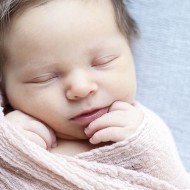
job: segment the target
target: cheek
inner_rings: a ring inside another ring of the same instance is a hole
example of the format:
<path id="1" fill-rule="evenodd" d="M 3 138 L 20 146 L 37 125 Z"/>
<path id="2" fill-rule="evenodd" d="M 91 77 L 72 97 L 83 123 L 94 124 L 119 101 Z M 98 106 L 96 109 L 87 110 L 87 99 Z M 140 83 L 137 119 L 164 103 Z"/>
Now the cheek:
<path id="1" fill-rule="evenodd" d="M 15 109 L 20 110 L 31 115 L 35 115 L 35 113 L 38 113 L 42 111 L 43 110 L 45 111 L 47 107 L 47 105 L 52 103 L 51 99 L 51 95 L 48 93 L 46 93 L 46 95 L 37 90 L 35 90 L 27 86 L 23 85 L 18 85 L 12 86 L 8 85 L 6 91 L 9 102 L 11 106 Z"/>
<path id="2" fill-rule="evenodd" d="M 129 103 L 133 103 L 136 93 L 136 78 L 134 72 L 128 72 L 124 71 L 126 72 L 118 72 L 110 74 L 110 76 L 107 76 L 107 79 L 103 78 L 101 79 L 104 81 L 105 89 L 107 89 L 108 93 L 116 100 L 124 101 Z"/>
<path id="3" fill-rule="evenodd" d="M 129 102 L 133 102 L 133 101 L 135 97 L 136 91 L 136 84 L 133 82 L 120 81 L 115 87 L 115 88 L 112 93 L 115 94 L 115 98 L 116 97 L 120 100 Z"/>
<path id="4" fill-rule="evenodd" d="M 19 88 L 16 87 L 16 85 L 12 85 L 6 84 L 5 92 L 9 103 L 14 109 L 18 109 L 20 105 L 20 103 L 24 102 L 25 100 L 23 96 L 22 97 L 22 93 L 19 89 Z"/>
<path id="5" fill-rule="evenodd" d="M 27 111 L 33 113 L 34 115 L 36 111 L 40 112 L 41 114 L 39 115 L 43 115 L 45 112 L 46 114 L 50 111 L 55 110 L 56 106 L 57 108 L 57 103 L 59 99 L 59 97 L 55 97 L 56 93 L 57 92 L 51 93 L 53 92 L 40 92 L 30 93 L 30 90 L 23 92 L 23 96 L 25 97 L 25 105 L 23 106 Z"/>

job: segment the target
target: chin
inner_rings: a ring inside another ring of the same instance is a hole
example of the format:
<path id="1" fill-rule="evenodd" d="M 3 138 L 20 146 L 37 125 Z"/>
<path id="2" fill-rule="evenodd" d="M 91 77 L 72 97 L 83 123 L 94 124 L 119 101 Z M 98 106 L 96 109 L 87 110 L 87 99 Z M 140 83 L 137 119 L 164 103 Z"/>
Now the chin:
<path id="1" fill-rule="evenodd" d="M 55 132 L 56 137 L 60 139 L 71 140 L 86 140 L 90 138 L 88 137 L 84 134 L 83 134 L 76 136 L 69 135 L 63 134 L 57 132 L 56 134 Z"/>

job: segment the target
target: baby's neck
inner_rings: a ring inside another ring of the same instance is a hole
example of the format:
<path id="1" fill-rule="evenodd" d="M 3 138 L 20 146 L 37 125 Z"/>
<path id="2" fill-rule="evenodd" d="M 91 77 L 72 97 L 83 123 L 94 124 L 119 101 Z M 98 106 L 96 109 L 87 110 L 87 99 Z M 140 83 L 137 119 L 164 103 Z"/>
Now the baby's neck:
<path id="1" fill-rule="evenodd" d="M 89 151 L 93 149 L 98 148 L 105 145 L 105 144 L 94 145 L 88 142 L 90 141 L 86 140 L 71 140 L 59 139 L 58 141 L 58 145 L 57 147 L 50 150 L 50 152 L 55 153 L 62 154 L 70 156 L 74 156 L 80 153 Z"/>

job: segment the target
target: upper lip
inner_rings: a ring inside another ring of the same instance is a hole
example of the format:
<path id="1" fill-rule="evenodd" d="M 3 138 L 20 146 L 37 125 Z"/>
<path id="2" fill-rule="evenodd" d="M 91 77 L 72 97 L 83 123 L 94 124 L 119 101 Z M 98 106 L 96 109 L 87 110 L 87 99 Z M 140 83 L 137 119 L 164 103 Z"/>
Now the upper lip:
<path id="1" fill-rule="evenodd" d="M 71 120 L 84 115 L 87 114 L 89 114 L 104 108 L 106 107 L 101 107 L 103 108 L 95 108 L 88 110 L 82 112 L 71 118 Z"/>

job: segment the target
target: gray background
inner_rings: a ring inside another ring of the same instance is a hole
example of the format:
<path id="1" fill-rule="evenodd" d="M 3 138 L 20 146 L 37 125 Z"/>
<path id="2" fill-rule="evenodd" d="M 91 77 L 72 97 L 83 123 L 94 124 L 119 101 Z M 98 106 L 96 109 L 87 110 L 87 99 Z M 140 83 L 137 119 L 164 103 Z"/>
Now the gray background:
<path id="1" fill-rule="evenodd" d="M 153 110 L 164 119 L 172 131 L 177 144 L 178 150 L 186 168 L 190 173 L 190 0 L 184 0 L 181 1 L 177 0 L 134 0 L 128 1 L 126 0 L 125 2 L 131 14 L 138 24 L 141 32 L 141 38 L 134 43 L 134 52 L 138 83 L 138 88 L 137 99 L 145 105 Z"/>

